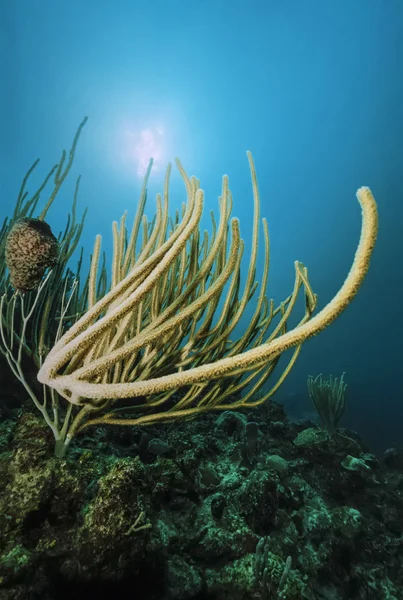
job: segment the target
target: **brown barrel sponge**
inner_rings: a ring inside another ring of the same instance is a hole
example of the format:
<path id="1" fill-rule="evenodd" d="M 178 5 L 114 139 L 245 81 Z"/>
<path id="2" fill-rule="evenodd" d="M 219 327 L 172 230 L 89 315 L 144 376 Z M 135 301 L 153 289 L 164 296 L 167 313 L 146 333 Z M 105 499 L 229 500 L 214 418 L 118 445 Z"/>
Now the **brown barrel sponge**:
<path id="1" fill-rule="evenodd" d="M 10 272 L 11 285 L 17 290 L 24 292 L 37 289 L 43 277 L 46 268 L 54 266 L 57 260 L 59 248 L 57 239 L 52 233 L 50 226 L 45 222 L 38 219 L 28 218 L 23 218 L 14 224 L 9 233 L 6 242 L 5 254 L 6 264 Z"/>

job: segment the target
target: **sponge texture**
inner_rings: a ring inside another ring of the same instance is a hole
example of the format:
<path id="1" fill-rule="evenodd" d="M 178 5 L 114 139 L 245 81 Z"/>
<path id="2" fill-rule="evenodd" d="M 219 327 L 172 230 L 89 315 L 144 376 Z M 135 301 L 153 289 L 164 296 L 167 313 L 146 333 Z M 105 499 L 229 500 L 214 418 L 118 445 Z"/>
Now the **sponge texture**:
<path id="1" fill-rule="evenodd" d="M 49 225 L 45 222 L 38 219 L 28 218 L 23 218 L 15 223 L 10 231 L 7 238 L 5 252 L 6 264 L 10 272 L 11 285 L 18 291 L 23 292 L 34 290 L 38 288 L 47 267 L 53 267 L 57 260 L 59 248 L 57 239 L 53 234 Z"/>

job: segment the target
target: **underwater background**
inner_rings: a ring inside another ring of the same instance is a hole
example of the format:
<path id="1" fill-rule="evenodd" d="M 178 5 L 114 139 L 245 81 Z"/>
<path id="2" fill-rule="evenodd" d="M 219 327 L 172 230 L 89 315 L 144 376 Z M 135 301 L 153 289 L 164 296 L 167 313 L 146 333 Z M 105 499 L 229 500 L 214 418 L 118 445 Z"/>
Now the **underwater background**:
<path id="1" fill-rule="evenodd" d="M 402 443 L 402 308 L 403 210 L 401 179 L 403 171 L 403 5 L 400 0 L 308 1 L 211 1 L 97 2 L 90 0 L 16 0 L 0 3 L 0 219 L 11 213 L 23 175 L 37 157 L 42 159 L 32 181 L 39 183 L 68 145 L 84 115 L 90 116 L 78 146 L 73 175 L 82 174 L 79 202 L 80 215 L 86 205 L 90 209 L 81 241 L 89 256 L 96 233 L 103 233 L 105 250 L 111 251 L 110 223 L 126 210 L 133 216 L 146 165 L 150 156 L 156 161 L 149 185 L 148 214 L 153 212 L 156 191 L 161 191 L 166 164 L 179 155 L 188 173 L 197 175 L 206 194 L 206 209 L 216 210 L 222 175 L 227 172 L 234 197 L 233 214 L 240 218 L 247 258 L 252 225 L 250 217 L 251 189 L 245 150 L 254 152 L 262 203 L 262 215 L 268 219 L 271 238 L 271 266 L 268 293 L 277 302 L 288 295 L 294 280 L 294 260 L 301 260 L 309 269 L 310 280 L 322 308 L 340 287 L 350 267 L 360 232 L 360 209 L 354 195 L 359 186 L 370 185 L 379 206 L 380 233 L 368 277 L 353 304 L 331 327 L 306 343 L 294 369 L 275 397 L 293 418 L 315 418 L 306 388 L 307 375 L 347 373 L 347 409 L 341 424 L 358 431 L 374 452 Z M 47 217 L 55 233 L 62 229 L 71 204 L 74 181 L 72 176 Z M 174 209 L 185 199 L 184 186 L 175 172 L 170 196 Z"/>

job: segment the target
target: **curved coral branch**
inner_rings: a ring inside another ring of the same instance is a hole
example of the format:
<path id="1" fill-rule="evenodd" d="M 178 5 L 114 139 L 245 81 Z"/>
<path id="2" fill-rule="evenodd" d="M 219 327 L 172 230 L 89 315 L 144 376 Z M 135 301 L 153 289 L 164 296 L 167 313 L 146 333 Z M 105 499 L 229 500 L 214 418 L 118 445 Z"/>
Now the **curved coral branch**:
<path id="1" fill-rule="evenodd" d="M 50 352 L 38 374 L 39 381 L 55 389 L 72 403 L 85 406 L 86 424 L 75 425 L 80 428 L 92 423 L 116 423 L 145 424 L 155 421 L 189 417 L 206 410 L 255 406 L 262 401 L 249 401 L 250 396 L 230 398 L 231 390 L 239 392 L 254 375 L 259 378 L 253 389 L 257 389 L 273 370 L 281 354 L 294 347 L 294 354 L 269 395 L 276 390 L 288 374 L 304 341 L 322 331 L 345 310 L 357 293 L 367 273 L 378 230 L 377 204 L 368 188 L 360 188 L 356 194 L 363 212 L 361 236 L 350 272 L 338 293 L 316 316 L 311 317 L 317 300 L 309 285 L 306 268 L 300 262 L 295 262 L 296 276 L 293 294 L 276 310 L 266 297 L 264 289 L 260 291 L 252 321 L 240 338 L 234 342 L 229 337 L 256 289 L 257 228 L 254 228 L 252 255 L 243 295 L 239 297 L 241 256 L 243 245 L 240 239 L 238 220 L 229 218 L 232 200 L 228 187 L 228 179 L 224 176 L 218 227 L 214 223 L 211 240 L 199 233 L 204 193 L 199 189 L 197 180 L 188 178 L 179 162 L 180 170 L 185 182 L 188 198 L 181 222 L 167 220 L 167 190 L 163 209 L 159 200 L 157 217 L 149 224 L 145 219 L 143 249 L 134 262 L 129 255 L 137 245 L 132 235 L 125 249 L 123 233 L 115 227 L 114 265 L 131 265 L 131 270 L 115 267 L 115 279 L 108 294 L 92 305 L 84 316 L 64 335 Z M 119 418 L 113 408 L 117 400 L 141 398 L 142 405 L 132 401 L 132 408 L 148 413 L 134 418 Z M 287 331 L 287 322 L 301 287 L 305 293 L 305 315 L 293 329 Z M 255 216 L 259 214 L 259 195 L 252 156 L 248 152 L 254 196 Z M 275 315 L 280 320 L 271 335 L 265 334 Z M 266 269 L 268 269 L 268 235 L 266 231 Z M 229 226 L 231 230 L 231 244 L 227 243 Z M 179 388 L 184 388 L 183 394 L 175 394 Z"/>

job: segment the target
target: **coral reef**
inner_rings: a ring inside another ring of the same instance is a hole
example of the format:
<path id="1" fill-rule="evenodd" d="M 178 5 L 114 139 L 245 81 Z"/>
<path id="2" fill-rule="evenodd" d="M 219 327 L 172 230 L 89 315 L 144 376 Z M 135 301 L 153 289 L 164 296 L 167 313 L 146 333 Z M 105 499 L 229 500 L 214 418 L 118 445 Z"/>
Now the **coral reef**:
<path id="1" fill-rule="evenodd" d="M 366 600 L 370 598 L 399 600 L 403 583 L 402 555 L 403 523 L 403 474 L 401 454 L 391 448 L 380 461 L 370 454 L 353 431 L 344 436 L 312 435 L 321 430 L 308 423 L 289 423 L 281 407 L 271 402 L 248 415 L 227 411 L 218 416 L 212 413 L 189 423 L 153 426 L 146 429 L 99 428 L 72 448 L 66 460 L 53 459 L 50 431 L 37 416 L 17 410 L 2 428 L 4 436 L 0 457 L 0 599 L 65 600 L 75 596 L 100 599 L 113 597 L 155 600 L 222 600 L 299 599 Z M 355 461 L 365 464 L 366 468 L 350 468 Z M 249 443 L 251 429 L 256 443 Z"/>
<path id="2" fill-rule="evenodd" d="M 75 220 L 79 178 L 64 233 L 57 241 L 44 220 L 72 166 L 84 118 L 70 147 L 31 198 L 25 190 L 33 165 L 24 178 L 13 216 L 4 222 L 0 236 L 0 298 L 0 380 L 3 396 L 0 405 L 0 600 L 66 600 L 72 597 L 162 600 L 339 600 L 398 599 L 403 580 L 401 564 L 403 471 L 400 453 L 391 449 L 382 463 L 369 453 L 354 433 L 337 429 L 345 398 L 333 393 L 320 403 L 323 428 L 287 422 L 284 410 L 270 400 L 291 371 L 304 341 L 323 330 L 347 308 L 366 276 L 377 235 L 378 218 L 375 200 L 367 187 L 356 192 L 362 211 L 362 231 L 350 272 L 336 296 L 315 316 L 317 299 L 310 286 L 306 266 L 296 261 L 294 291 L 276 307 L 268 295 L 269 240 L 266 219 L 260 223 L 260 201 L 253 156 L 248 152 L 253 201 L 253 230 L 246 272 L 241 274 L 243 246 L 238 219 L 231 217 L 232 199 L 227 176 L 223 176 L 218 221 L 212 214 L 210 234 L 200 230 L 204 194 L 196 177 L 189 177 L 177 160 L 188 197 L 181 214 L 169 215 L 169 165 L 163 195 L 157 195 L 156 215 L 149 221 L 144 213 L 150 162 L 131 231 L 126 228 L 126 214 L 113 227 L 113 253 L 110 274 L 101 259 L 101 236 L 97 236 L 90 264 L 81 281 L 82 252 L 73 273 L 69 265 L 83 229 L 85 215 Z M 258 227 L 263 229 L 264 259 L 260 283 L 257 279 Z M 54 174 L 52 190 L 37 220 L 33 219 L 41 194 Z M 268 383 L 283 352 L 293 350 L 274 381 Z M 304 308 L 291 327 L 289 320 L 302 291 Z M 247 327 L 240 327 L 247 305 L 253 304 Z"/>

